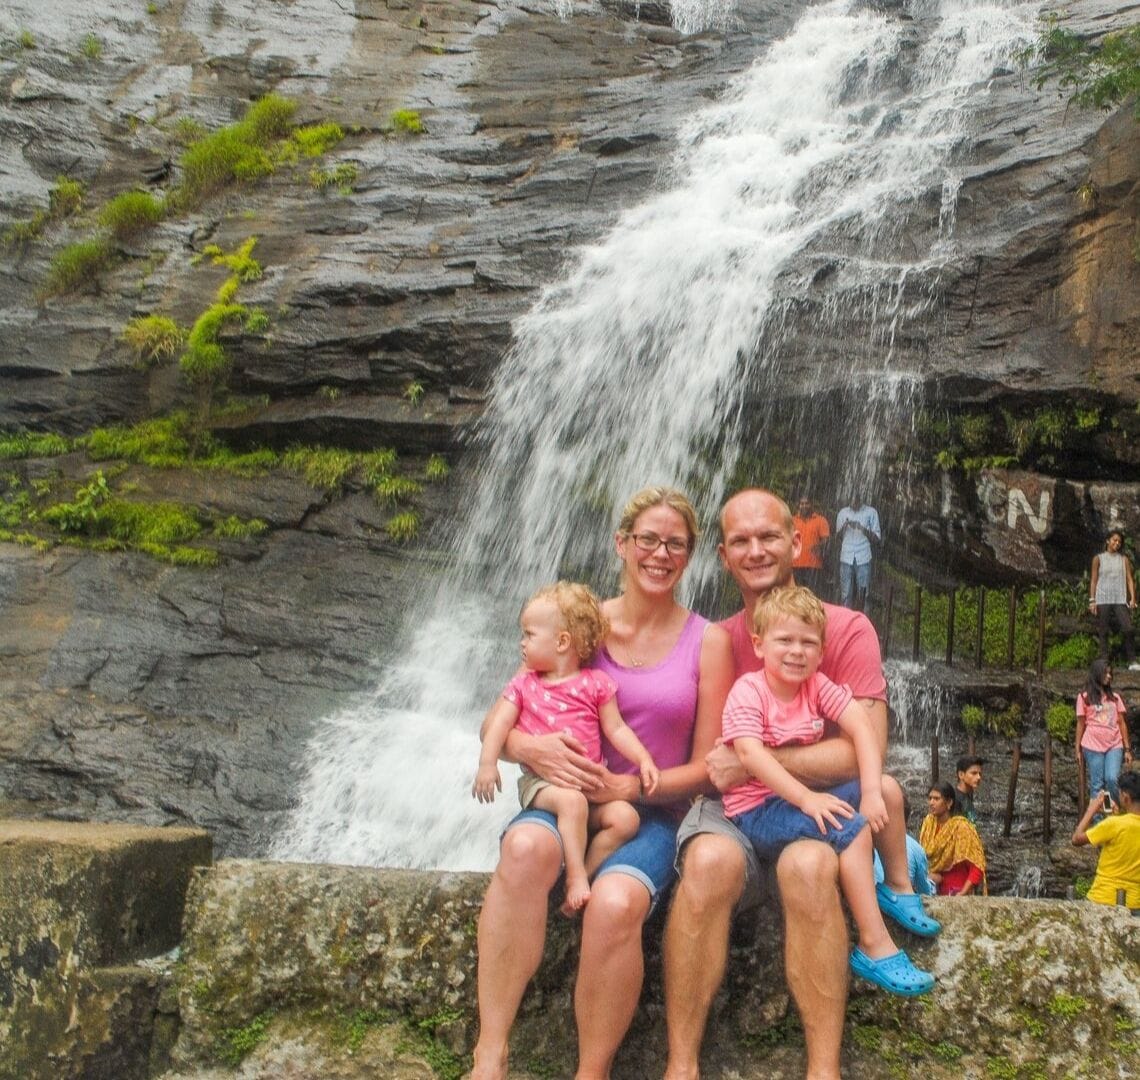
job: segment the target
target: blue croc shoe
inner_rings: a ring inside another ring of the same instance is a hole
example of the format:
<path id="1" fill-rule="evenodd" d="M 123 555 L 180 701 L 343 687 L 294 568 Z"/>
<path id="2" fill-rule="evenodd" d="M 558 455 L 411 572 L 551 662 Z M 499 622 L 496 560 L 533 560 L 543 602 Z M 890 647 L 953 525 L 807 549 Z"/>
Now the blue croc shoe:
<path id="1" fill-rule="evenodd" d="M 889 956 L 876 960 L 871 959 L 857 947 L 850 956 L 850 966 L 854 973 L 890 992 L 907 997 L 916 996 L 929 992 L 934 986 L 934 976 L 915 967 L 905 952 L 901 950 Z"/>
<path id="2" fill-rule="evenodd" d="M 941 924 L 926 914 L 923 907 L 921 897 L 915 894 L 897 894 L 883 883 L 877 883 L 876 888 L 877 901 L 881 912 L 906 929 L 917 935 L 928 937 L 936 936 L 941 931 Z"/>

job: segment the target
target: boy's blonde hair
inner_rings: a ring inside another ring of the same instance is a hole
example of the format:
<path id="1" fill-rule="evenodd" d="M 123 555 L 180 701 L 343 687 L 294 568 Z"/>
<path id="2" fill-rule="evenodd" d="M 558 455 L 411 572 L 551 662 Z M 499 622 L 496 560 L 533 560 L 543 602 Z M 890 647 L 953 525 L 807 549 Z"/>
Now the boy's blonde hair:
<path id="1" fill-rule="evenodd" d="M 753 628 L 756 635 L 762 638 L 773 622 L 782 617 L 795 617 L 820 632 L 821 644 L 825 639 L 827 617 L 822 602 L 809 588 L 791 585 L 772 589 L 758 600 L 753 615 Z"/>
<path id="2" fill-rule="evenodd" d="M 594 655 L 609 631 L 609 623 L 602 611 L 600 602 L 592 590 L 583 584 L 561 581 L 540 589 L 531 596 L 524 607 L 538 600 L 548 600 L 557 607 L 580 662 L 586 662 Z"/>
<path id="3" fill-rule="evenodd" d="M 700 533 L 696 512 L 691 503 L 685 495 L 676 489 L 662 486 L 651 486 L 638 491 L 624 506 L 620 517 L 617 531 L 626 537 L 631 534 L 637 519 L 643 512 L 659 505 L 667 506 L 677 512 L 684 520 L 689 536 L 689 548 L 691 552 L 695 546 Z"/>

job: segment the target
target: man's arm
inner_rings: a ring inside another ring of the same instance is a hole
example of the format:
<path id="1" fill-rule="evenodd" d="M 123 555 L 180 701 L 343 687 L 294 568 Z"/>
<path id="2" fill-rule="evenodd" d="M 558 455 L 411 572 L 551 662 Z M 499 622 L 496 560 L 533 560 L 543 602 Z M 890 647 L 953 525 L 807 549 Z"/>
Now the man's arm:
<path id="1" fill-rule="evenodd" d="M 859 778 L 859 767 L 853 743 L 847 737 L 834 737 L 810 745 L 773 748 L 772 753 L 786 770 L 806 785 L 817 789 L 831 787 L 840 782 Z M 885 701 L 873 699 L 858 699 L 869 715 L 871 728 L 881 755 L 885 759 L 887 744 L 887 707 Z"/>
<path id="2" fill-rule="evenodd" d="M 1084 814 L 1073 832 L 1071 840 L 1074 846 L 1083 846 L 1093 844 L 1087 833 L 1094 816 L 1098 813 L 1103 811 L 1103 796 L 1099 793 L 1094 793 Z"/>

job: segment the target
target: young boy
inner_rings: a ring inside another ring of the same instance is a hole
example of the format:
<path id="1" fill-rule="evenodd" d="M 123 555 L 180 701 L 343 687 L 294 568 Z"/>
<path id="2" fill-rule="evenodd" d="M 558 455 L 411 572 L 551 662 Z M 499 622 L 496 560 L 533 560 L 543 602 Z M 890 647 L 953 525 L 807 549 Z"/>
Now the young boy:
<path id="1" fill-rule="evenodd" d="M 881 791 L 882 760 L 866 714 L 847 687 L 836 685 L 818 672 L 827 617 L 819 599 L 806 588 L 794 586 L 774 589 L 758 602 L 754 615 L 753 645 L 764 666 L 760 671 L 742 676 L 730 692 L 723 715 L 723 740 L 733 746 L 752 779 L 724 794 L 724 813 L 747 835 L 763 859 L 775 859 L 787 844 L 810 837 L 830 844 L 839 854 L 839 882 L 858 928 L 859 943 L 850 960 L 853 972 L 892 992 L 906 996 L 927 993 L 934 984 L 933 976 L 914 967 L 907 955 L 895 946 L 881 916 L 884 911 L 906 928 L 925 936 L 937 935 L 941 925 L 924 914 L 918 895 L 875 885 L 872 872 L 872 832 L 897 831 L 897 850 L 905 851 L 905 821 L 889 820 Z M 826 719 L 834 721 L 855 746 L 860 779 L 823 792 L 808 789 L 781 766 L 767 747 L 818 742 Z"/>

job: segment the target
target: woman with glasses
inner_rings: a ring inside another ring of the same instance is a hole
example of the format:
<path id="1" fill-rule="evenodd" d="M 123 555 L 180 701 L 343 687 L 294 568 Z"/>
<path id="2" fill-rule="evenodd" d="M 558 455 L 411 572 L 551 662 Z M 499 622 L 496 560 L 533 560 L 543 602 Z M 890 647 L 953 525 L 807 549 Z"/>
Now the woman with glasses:
<path id="1" fill-rule="evenodd" d="M 512 730 L 505 754 L 553 784 L 581 788 L 592 803 L 626 800 L 636 805 L 641 821 L 637 836 L 613 853 L 599 868 L 584 912 L 575 1005 L 579 1042 L 578 1080 L 605 1079 L 635 1012 L 643 979 L 642 924 L 674 880 L 675 830 L 692 796 L 710 790 L 704 758 L 719 736 L 722 708 L 733 678 L 730 640 L 724 631 L 683 607 L 674 596 L 698 536 L 695 511 L 681 492 L 653 486 L 636 494 L 624 508 L 613 543 L 622 565 L 622 592 L 602 605 L 611 628 L 593 664 L 616 682 L 618 710 L 661 768 L 654 794 L 644 794 L 635 766 L 603 743 L 604 765 L 592 764 L 572 738 L 561 734 L 532 736 Z M 478 931 L 480 1035 L 475 1050 L 474 1080 L 503 1080 L 507 1075 L 508 1040 L 523 994 L 542 958 L 549 894 L 559 879 L 563 860 L 554 818 L 529 809 L 515 818 L 503 836 L 499 861 L 485 898 Z"/>

